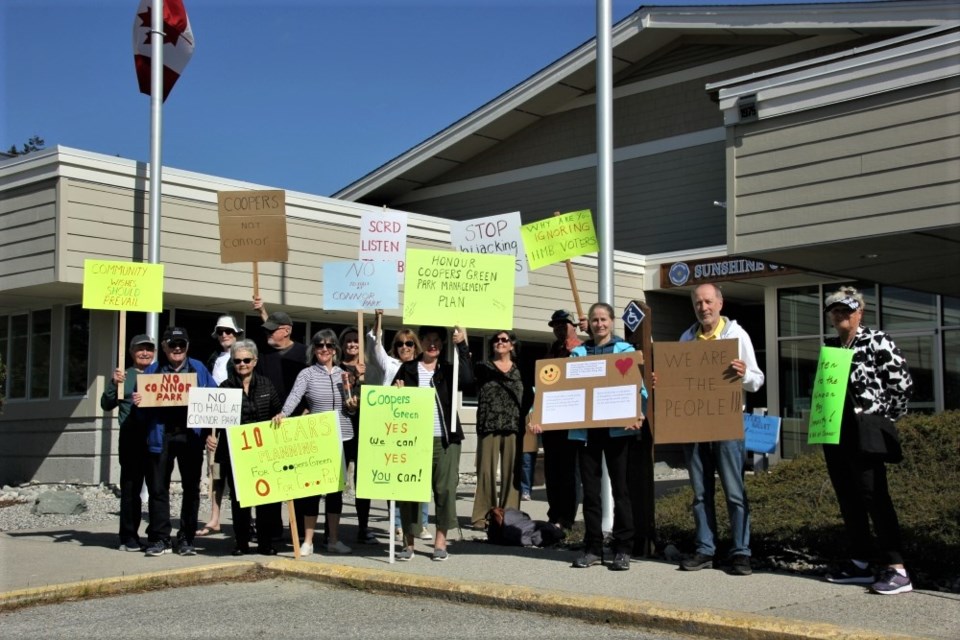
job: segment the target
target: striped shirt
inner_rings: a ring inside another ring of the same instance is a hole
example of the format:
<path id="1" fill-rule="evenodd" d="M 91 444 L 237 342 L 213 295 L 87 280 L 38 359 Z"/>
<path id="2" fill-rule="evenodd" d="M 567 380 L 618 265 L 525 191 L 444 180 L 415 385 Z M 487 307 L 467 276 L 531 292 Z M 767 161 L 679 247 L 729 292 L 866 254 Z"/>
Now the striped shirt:
<path id="1" fill-rule="evenodd" d="M 293 387 L 284 404 L 283 413 L 288 416 L 295 410 L 302 399 L 306 398 L 307 403 L 310 413 L 319 413 L 329 411 L 337 411 L 341 441 L 346 441 L 352 439 L 354 435 L 353 427 L 349 415 L 346 411 L 344 401 L 343 376 L 345 372 L 340 367 L 334 366 L 329 372 L 323 365 L 315 364 L 299 372 Z"/>
<path id="2" fill-rule="evenodd" d="M 422 362 L 418 362 L 418 373 L 419 387 L 432 387 L 432 381 L 435 369 L 428 370 L 423 366 Z M 434 405 L 434 437 L 442 437 L 443 433 L 443 428 L 439 413 L 439 409 L 435 400 Z"/>

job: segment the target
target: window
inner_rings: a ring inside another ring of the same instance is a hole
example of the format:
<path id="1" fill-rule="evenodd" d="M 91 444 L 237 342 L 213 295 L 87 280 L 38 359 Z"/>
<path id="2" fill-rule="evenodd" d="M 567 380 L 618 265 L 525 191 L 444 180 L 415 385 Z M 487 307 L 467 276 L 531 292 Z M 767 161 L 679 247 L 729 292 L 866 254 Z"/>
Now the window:
<path id="1" fill-rule="evenodd" d="M 89 333 L 89 311 L 78 305 L 73 305 L 64 308 L 64 342 L 63 377 L 63 396 L 85 395 L 89 385 L 88 359 Z"/>
<path id="2" fill-rule="evenodd" d="M 48 398 L 50 394 L 51 324 L 51 310 L 42 310 L 26 314 L 0 317 L 0 324 L 4 327 L 0 331 L 0 356 L 5 361 L 7 374 L 6 399 Z"/>
<path id="3" fill-rule="evenodd" d="M 884 331 L 888 332 L 907 329 L 930 328 L 936 327 L 937 305 L 937 295 L 895 287 L 883 286 L 882 291 L 882 326 Z"/>

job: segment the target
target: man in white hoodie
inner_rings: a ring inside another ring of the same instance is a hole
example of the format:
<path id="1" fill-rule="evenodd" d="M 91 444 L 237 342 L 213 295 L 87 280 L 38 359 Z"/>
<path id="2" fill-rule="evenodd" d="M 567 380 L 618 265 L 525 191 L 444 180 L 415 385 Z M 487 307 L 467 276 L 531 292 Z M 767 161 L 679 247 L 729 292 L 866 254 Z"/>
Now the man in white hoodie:
<path id="1" fill-rule="evenodd" d="M 713 567 L 716 550 L 715 471 L 719 476 L 724 492 L 731 526 L 732 546 L 730 553 L 730 572 L 735 575 L 748 575 L 752 573 L 749 548 L 750 522 L 749 506 L 743 480 L 743 468 L 745 452 L 743 439 L 686 444 L 682 445 L 694 495 L 692 508 L 695 522 L 697 548 L 694 555 L 683 559 L 680 564 L 682 570 L 693 571 Z M 744 391 L 755 392 L 764 384 L 764 375 L 758 366 L 752 342 L 748 335 L 736 322 L 720 314 L 723 304 L 722 292 L 714 284 L 702 284 L 692 292 L 693 307 L 698 321 L 681 336 L 680 341 L 734 339 L 739 341 L 738 358 L 731 361 L 730 368 L 741 378 Z"/>

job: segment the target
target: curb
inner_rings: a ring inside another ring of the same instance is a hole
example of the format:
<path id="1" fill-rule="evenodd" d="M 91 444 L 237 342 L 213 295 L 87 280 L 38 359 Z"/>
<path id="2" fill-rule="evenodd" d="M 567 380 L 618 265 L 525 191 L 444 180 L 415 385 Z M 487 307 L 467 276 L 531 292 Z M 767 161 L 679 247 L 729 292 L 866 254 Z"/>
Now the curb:
<path id="1" fill-rule="evenodd" d="M 0 593 L 0 612 L 25 606 L 57 603 L 66 600 L 75 600 L 114 595 L 121 595 L 131 591 L 189 586 L 210 582 L 248 577 L 261 569 L 257 562 L 231 562 L 229 563 L 190 568 L 177 569 L 118 577 L 89 580 L 24 589 Z"/>
<path id="2" fill-rule="evenodd" d="M 20 607 L 123 594 L 133 591 L 181 587 L 227 580 L 273 577 L 307 579 L 337 586 L 378 593 L 411 595 L 575 619 L 585 621 L 714 638 L 738 640 L 916 640 L 915 636 L 891 635 L 876 631 L 853 629 L 828 624 L 708 608 L 695 609 L 627 598 L 592 596 L 465 580 L 458 580 L 324 563 L 279 559 L 266 562 L 243 561 L 46 586 L 0 593 L 0 612 Z"/>
<path id="3" fill-rule="evenodd" d="M 840 627 L 835 625 L 707 608 L 693 609 L 634 599 L 579 595 L 556 591 L 535 590 L 527 587 L 440 578 L 328 564 L 281 559 L 263 563 L 263 568 L 278 575 L 307 579 L 374 592 L 399 594 L 444 599 L 466 604 L 475 604 L 537 613 L 586 621 L 715 638 L 762 640 L 907 640 L 916 637 Z"/>

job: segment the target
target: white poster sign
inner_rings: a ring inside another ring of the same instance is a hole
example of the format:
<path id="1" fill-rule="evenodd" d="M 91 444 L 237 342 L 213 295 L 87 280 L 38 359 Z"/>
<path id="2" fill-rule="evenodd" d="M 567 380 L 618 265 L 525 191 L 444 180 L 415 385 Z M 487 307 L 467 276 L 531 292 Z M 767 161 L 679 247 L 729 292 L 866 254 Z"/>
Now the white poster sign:
<path id="1" fill-rule="evenodd" d="M 515 257 L 515 286 L 519 287 L 528 285 L 528 265 L 520 231 L 521 220 L 519 211 L 464 221 L 450 221 L 451 242 L 455 250 L 462 252 L 511 255 Z"/>
<path id="2" fill-rule="evenodd" d="M 402 211 L 388 210 L 364 212 L 361 217 L 359 259 L 377 261 L 395 261 L 397 268 L 397 283 L 404 283 L 404 274 L 407 232 L 407 213 Z"/>

